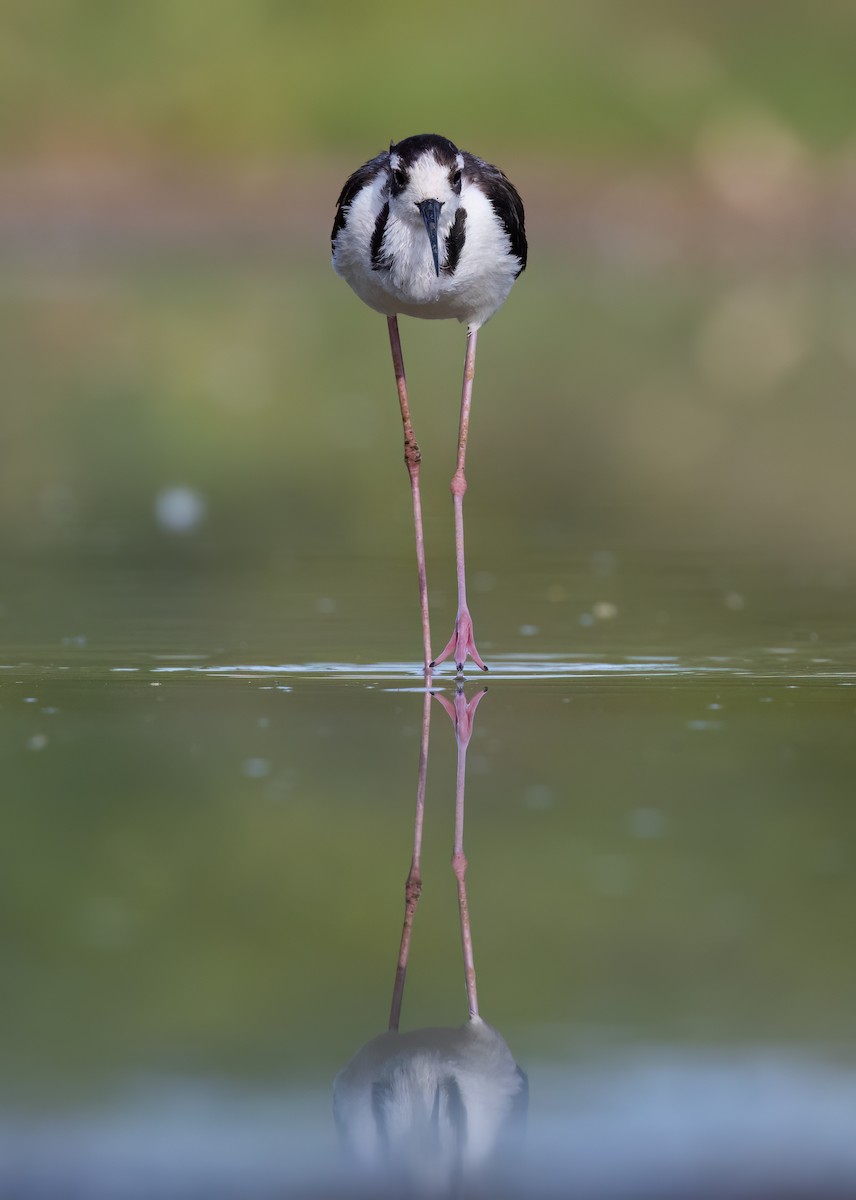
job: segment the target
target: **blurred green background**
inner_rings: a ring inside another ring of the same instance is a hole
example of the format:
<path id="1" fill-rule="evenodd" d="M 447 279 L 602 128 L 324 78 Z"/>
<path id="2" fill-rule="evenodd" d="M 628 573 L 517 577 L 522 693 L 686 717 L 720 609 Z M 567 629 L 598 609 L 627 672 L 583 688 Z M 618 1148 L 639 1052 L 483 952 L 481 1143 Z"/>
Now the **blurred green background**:
<path id="1" fill-rule="evenodd" d="M 809 14 L 800 0 L 766 0 L 699 5 L 666 0 L 640 5 L 630 0 L 578 0 L 570 5 L 542 0 L 528 9 L 478 0 L 466 6 L 439 0 L 426 12 L 381 2 L 304 4 L 274 0 L 117 4 L 104 0 L 57 0 L 38 6 L 10 0 L 4 6 L 2 96 L 6 142 L 15 152 L 139 154 L 182 162 L 301 155 L 311 159 L 347 150 L 358 154 L 417 129 L 445 128 L 465 145 L 487 142 L 498 152 L 545 156 L 559 170 L 574 160 L 652 156 L 666 162 L 693 154 L 712 123 L 735 111 L 755 109 L 810 154 L 830 156 L 852 148 L 852 63 L 849 51 L 856 15 L 844 0 L 832 0 Z"/>
<path id="2" fill-rule="evenodd" d="M 809 14 L 801 3 L 636 3 L 437 4 L 430 13 L 383 4 L 201 3 L 54 2 L 46 5 L 6 2 L 0 15 L 0 235 L 4 423 L 0 537 L 17 547 L 174 556 L 214 547 L 257 561 L 309 550 L 406 553 L 410 531 L 384 322 L 362 306 L 328 267 L 328 239 L 334 202 L 344 176 L 393 138 L 432 128 L 505 167 L 527 201 L 531 265 L 481 343 L 473 425 L 470 514 L 480 542 L 565 548 L 573 538 L 763 546 L 784 559 L 852 565 L 856 289 L 851 268 L 856 167 L 850 54 L 856 10 L 834 0 Z M 405 321 L 403 334 L 416 427 L 424 451 L 429 545 L 444 554 L 448 543 L 447 480 L 452 464 L 463 335 L 459 328 Z M 173 486 L 191 489 L 187 520 L 158 520 L 157 496 Z"/>

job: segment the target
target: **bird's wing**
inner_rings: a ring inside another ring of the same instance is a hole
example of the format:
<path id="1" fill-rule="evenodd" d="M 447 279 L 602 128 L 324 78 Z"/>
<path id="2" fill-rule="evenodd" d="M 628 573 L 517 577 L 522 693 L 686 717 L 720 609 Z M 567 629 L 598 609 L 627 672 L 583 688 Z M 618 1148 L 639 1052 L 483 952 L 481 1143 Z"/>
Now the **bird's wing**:
<path id="1" fill-rule="evenodd" d="M 493 208 L 503 225 L 508 236 L 512 253 L 520 260 L 522 270 L 526 268 L 528 247 L 525 231 L 523 202 L 517 190 L 500 169 L 464 151 L 464 173 L 466 177 L 468 165 L 476 168 L 470 173 L 474 182 L 478 182 L 480 177 L 488 180 L 490 186 L 488 195 Z"/>
<path id="2" fill-rule="evenodd" d="M 361 166 L 347 179 L 337 200 L 337 209 L 331 235 L 331 242 L 334 248 L 337 235 L 346 223 L 347 211 L 357 194 L 383 170 L 387 167 L 389 159 L 389 152 L 383 152 Z"/>

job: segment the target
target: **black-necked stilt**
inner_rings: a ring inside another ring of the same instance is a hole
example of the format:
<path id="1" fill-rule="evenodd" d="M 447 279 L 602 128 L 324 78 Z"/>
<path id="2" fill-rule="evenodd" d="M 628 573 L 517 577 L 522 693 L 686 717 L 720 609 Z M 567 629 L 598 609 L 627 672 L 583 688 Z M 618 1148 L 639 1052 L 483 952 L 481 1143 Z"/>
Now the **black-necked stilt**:
<path id="1" fill-rule="evenodd" d="M 501 170 L 460 149 L 445 137 L 430 134 L 408 137 L 363 165 L 347 180 L 339 197 L 332 233 L 333 267 L 367 305 L 387 316 L 391 348 L 404 429 L 405 459 L 411 482 L 426 670 L 452 656 L 460 672 L 469 655 L 482 670 L 488 670 L 477 652 L 466 596 L 463 515 L 463 497 L 466 490 L 465 463 L 478 329 L 499 309 L 527 261 L 523 201 Z M 419 478 L 420 451 L 412 430 L 397 318 L 399 314 L 428 319 L 454 318 L 468 326 L 456 466 L 451 485 L 455 518 L 458 609 L 454 633 L 442 653 L 432 663 Z"/>

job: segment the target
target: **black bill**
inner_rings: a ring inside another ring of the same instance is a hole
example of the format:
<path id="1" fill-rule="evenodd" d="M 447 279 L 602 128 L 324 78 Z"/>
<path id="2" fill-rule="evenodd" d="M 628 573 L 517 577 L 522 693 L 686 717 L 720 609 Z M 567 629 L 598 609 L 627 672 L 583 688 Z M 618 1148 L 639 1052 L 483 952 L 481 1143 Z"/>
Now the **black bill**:
<path id="1" fill-rule="evenodd" d="M 430 242 L 436 274 L 439 275 L 438 227 L 441 209 L 444 203 L 434 199 L 430 199 L 420 202 L 417 206 L 423 219 Z"/>

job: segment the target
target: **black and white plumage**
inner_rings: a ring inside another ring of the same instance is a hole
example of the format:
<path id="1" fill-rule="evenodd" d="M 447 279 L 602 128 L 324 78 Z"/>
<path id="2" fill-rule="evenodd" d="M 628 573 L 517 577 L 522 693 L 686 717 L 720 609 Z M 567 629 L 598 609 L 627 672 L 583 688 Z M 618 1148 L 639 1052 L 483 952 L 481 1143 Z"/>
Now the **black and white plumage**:
<path id="1" fill-rule="evenodd" d="M 334 1081 L 334 1114 L 342 1146 L 353 1165 L 376 1170 L 380 1180 L 397 1181 L 405 1194 L 455 1194 L 462 1183 L 477 1180 L 493 1159 L 508 1159 L 517 1148 L 525 1127 L 529 1100 L 528 1078 L 515 1061 L 501 1034 L 476 1015 L 463 1028 L 432 1028 L 382 1034 L 365 1044 Z"/>
<path id="2" fill-rule="evenodd" d="M 426 672 L 452 655 L 459 672 L 469 655 L 480 668 L 487 670 L 476 648 L 466 597 L 463 521 L 464 470 L 478 330 L 498 311 L 526 264 L 527 252 L 523 204 L 516 190 L 500 169 L 458 148 L 448 139 L 432 133 L 407 138 L 365 163 L 348 178 L 340 194 L 332 232 L 333 268 L 366 304 L 387 317 L 405 438 L 405 459 L 411 480 Z M 412 429 L 398 326 L 398 314 L 427 319 L 455 319 L 468 327 L 456 470 L 452 482 L 455 516 L 458 611 L 454 633 L 442 653 L 432 660 L 419 483 L 420 453 Z"/>
<path id="3" fill-rule="evenodd" d="M 478 330 L 501 306 L 527 262 L 527 246 L 522 199 L 502 171 L 436 135 L 418 135 L 404 140 L 360 167 L 346 182 L 339 197 L 332 234 L 333 268 L 366 304 L 385 315 L 404 315 L 432 319 L 454 318 Z M 431 202 L 437 205 L 435 234 L 429 228 Z"/>

